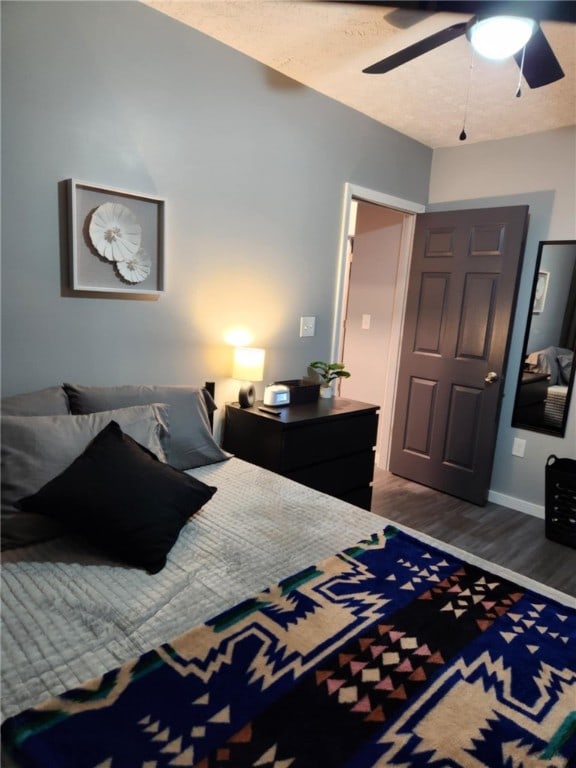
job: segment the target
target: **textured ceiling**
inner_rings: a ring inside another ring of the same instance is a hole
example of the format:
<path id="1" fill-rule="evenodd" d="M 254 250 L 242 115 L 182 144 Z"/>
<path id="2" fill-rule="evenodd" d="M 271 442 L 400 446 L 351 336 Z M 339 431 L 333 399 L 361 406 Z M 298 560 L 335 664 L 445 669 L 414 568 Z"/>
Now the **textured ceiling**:
<path id="1" fill-rule="evenodd" d="M 466 125 L 467 143 L 504 138 L 576 124 L 576 25 L 548 22 L 541 25 L 566 75 L 562 80 L 538 89 L 530 89 L 524 82 L 521 98 L 514 97 L 520 72 L 514 61 L 493 62 L 475 57 L 473 61 L 466 37 L 461 37 L 387 74 L 377 75 L 362 74 L 362 69 L 408 45 L 452 24 L 470 18 L 457 14 L 436 13 L 428 15 L 404 9 L 394 10 L 375 5 L 308 0 L 145 0 L 145 4 L 220 41 L 274 69 L 433 148 L 458 145 L 469 95 Z"/>

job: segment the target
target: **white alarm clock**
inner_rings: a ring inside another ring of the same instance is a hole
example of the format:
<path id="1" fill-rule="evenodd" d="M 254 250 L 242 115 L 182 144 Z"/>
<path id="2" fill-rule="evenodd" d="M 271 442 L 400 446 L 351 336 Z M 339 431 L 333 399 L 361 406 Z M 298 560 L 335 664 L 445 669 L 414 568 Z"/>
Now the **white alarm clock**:
<path id="1" fill-rule="evenodd" d="M 265 387 L 263 403 L 270 406 L 285 406 L 290 404 L 290 391 L 288 386 L 280 384 L 273 384 Z"/>

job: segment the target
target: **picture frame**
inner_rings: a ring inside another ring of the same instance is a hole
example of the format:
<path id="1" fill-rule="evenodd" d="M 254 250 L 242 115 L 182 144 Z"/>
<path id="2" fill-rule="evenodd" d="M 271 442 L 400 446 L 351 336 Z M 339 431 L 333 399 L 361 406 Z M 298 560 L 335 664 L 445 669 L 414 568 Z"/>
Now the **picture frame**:
<path id="1" fill-rule="evenodd" d="M 539 314 L 543 312 L 545 304 L 548 287 L 550 273 L 547 271 L 539 271 L 536 283 L 535 289 L 533 306 L 532 310 L 533 314 Z"/>
<path id="2" fill-rule="evenodd" d="M 68 179 L 68 203 L 70 288 L 73 294 L 88 295 L 107 295 L 119 298 L 159 297 L 165 290 L 165 255 L 164 238 L 165 200 L 145 194 Z"/>

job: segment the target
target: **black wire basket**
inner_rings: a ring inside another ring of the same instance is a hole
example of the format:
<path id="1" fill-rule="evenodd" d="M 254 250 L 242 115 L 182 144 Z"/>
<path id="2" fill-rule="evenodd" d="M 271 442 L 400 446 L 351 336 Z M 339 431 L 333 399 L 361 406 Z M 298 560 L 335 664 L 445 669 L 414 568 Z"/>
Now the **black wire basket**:
<path id="1" fill-rule="evenodd" d="M 559 459 L 554 455 L 550 455 L 546 463 L 545 502 L 545 535 L 550 540 L 576 548 L 576 460 L 563 458 Z"/>

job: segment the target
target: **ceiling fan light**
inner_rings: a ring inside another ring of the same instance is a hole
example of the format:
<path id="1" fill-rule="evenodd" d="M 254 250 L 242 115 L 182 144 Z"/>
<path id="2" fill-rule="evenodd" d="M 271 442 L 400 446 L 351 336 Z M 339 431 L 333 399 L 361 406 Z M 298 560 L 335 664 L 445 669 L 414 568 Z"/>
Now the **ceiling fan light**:
<path id="1" fill-rule="evenodd" d="M 492 59 L 504 59 L 511 56 L 524 47 L 536 29 L 536 22 L 532 19 L 524 17 L 508 16 L 495 16 L 480 20 L 473 24 L 469 31 L 469 39 L 474 49 L 482 56 Z"/>

